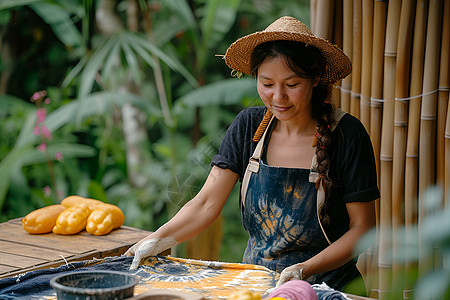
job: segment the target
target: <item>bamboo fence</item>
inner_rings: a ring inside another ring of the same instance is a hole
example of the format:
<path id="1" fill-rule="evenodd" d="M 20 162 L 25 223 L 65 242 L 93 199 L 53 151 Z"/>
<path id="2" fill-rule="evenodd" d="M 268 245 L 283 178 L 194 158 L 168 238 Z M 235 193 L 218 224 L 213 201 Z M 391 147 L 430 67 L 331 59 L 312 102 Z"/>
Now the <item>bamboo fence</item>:
<path id="1" fill-rule="evenodd" d="M 411 297 L 413 286 L 398 279 L 413 275 L 416 270 L 420 276 L 434 267 L 442 267 L 443 262 L 438 259 L 405 260 L 411 249 L 406 245 L 414 244 L 420 236 L 420 225 L 427 216 L 425 198 L 426 190 L 435 185 L 442 187 L 442 206 L 448 205 L 450 194 L 450 18 L 450 0 L 405 0 L 391 1 L 369 0 L 335 0 L 326 5 L 322 0 L 311 0 L 311 25 L 313 32 L 336 43 L 352 59 L 353 71 L 351 75 L 337 83 L 333 95 L 339 99 L 335 104 L 360 119 L 371 136 L 376 161 L 381 198 L 377 202 L 377 242 L 362 257 L 363 262 L 357 264 L 363 274 L 369 296 L 381 299 L 407 299 Z M 400 235 L 399 228 L 405 228 Z M 323 12 L 326 8 L 334 11 Z"/>

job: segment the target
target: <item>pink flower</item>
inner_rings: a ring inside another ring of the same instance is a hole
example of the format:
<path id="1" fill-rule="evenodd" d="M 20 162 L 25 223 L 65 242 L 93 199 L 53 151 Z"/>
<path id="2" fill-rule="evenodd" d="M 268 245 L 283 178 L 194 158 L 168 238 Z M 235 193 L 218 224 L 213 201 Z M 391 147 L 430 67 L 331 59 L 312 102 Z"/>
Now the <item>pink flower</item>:
<path id="1" fill-rule="evenodd" d="M 39 124 L 45 121 L 46 116 L 46 112 L 47 112 L 45 108 L 39 108 L 36 112 L 36 114 L 37 118 L 36 123 Z"/>
<path id="2" fill-rule="evenodd" d="M 37 101 L 40 97 L 40 93 L 36 91 L 32 96 L 32 100 Z"/>
<path id="3" fill-rule="evenodd" d="M 46 98 L 44 101 L 44 103 L 48 105 L 48 103 L 49 105 L 51 101 L 50 98 Z"/>
<path id="4" fill-rule="evenodd" d="M 48 128 L 44 125 L 42 125 L 41 130 L 42 130 L 42 134 L 45 139 L 50 140 L 52 139 L 52 137 L 51 133 Z"/>
<path id="5" fill-rule="evenodd" d="M 46 143 L 41 143 L 38 147 L 37 145 L 37 150 L 42 151 L 40 152 L 45 152 L 47 150 L 47 146 Z"/>
<path id="6" fill-rule="evenodd" d="M 51 189 L 49 185 L 46 185 L 43 190 L 44 192 L 44 194 L 46 198 L 50 197 L 51 193 Z"/>
<path id="7" fill-rule="evenodd" d="M 61 152 L 57 152 L 55 155 L 55 159 L 61 162 L 64 160 L 63 156 Z"/>
<path id="8" fill-rule="evenodd" d="M 32 133 L 34 134 L 32 135 L 39 135 L 40 133 L 40 128 L 37 124 L 33 129 Z"/>

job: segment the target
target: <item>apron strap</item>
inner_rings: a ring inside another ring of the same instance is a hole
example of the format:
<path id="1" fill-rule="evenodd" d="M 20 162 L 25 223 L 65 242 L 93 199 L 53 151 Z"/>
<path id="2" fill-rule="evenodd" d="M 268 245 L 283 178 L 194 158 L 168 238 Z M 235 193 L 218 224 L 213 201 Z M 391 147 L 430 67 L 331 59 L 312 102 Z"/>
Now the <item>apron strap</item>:
<path id="1" fill-rule="evenodd" d="M 245 207 L 245 199 L 248 186 L 251 175 L 251 173 L 258 173 L 259 169 L 259 165 L 262 154 L 262 152 L 267 131 L 267 128 L 269 128 L 272 122 L 275 117 L 272 115 L 266 128 L 253 153 L 250 159 L 245 172 L 241 186 L 241 196 L 240 207 L 242 211 Z"/>
<path id="2" fill-rule="evenodd" d="M 252 172 L 256 174 L 259 170 L 259 165 L 262 154 L 263 147 L 266 134 L 270 125 L 274 118 L 274 116 L 272 116 L 264 132 L 255 149 L 253 154 L 249 160 L 243 179 L 241 186 L 241 196 L 240 207 L 242 211 L 245 207 L 245 199 L 248 186 L 251 175 Z M 329 244 L 332 244 L 326 233 L 324 229 L 320 220 L 320 211 L 324 204 L 325 200 L 325 192 L 322 184 L 319 184 L 319 187 L 317 191 L 317 216 L 319 224 L 326 239 Z M 316 183 L 319 178 L 319 174 L 317 171 L 317 157 L 315 152 L 314 152 L 309 178 L 309 182 Z M 333 117 L 333 122 L 331 125 L 331 132 L 335 129 L 340 120 L 346 113 L 346 112 L 339 108 L 334 110 Z"/>

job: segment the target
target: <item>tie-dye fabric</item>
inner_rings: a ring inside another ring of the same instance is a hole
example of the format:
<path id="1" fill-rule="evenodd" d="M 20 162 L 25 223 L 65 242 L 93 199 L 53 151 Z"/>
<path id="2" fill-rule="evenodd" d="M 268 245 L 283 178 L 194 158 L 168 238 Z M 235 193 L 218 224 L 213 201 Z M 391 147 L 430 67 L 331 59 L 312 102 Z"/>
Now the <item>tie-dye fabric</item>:
<path id="1" fill-rule="evenodd" d="M 309 170 L 305 169 L 274 167 L 267 165 L 261 160 L 258 173 L 252 173 L 247 190 L 245 208 L 243 212 L 243 224 L 249 235 L 249 239 L 243 258 L 244 263 L 261 265 L 278 272 L 291 265 L 302 262 L 317 254 L 328 246 L 327 242 L 322 232 L 318 221 L 316 209 L 316 192 L 314 184 L 309 182 Z M 320 283 L 324 281 L 333 288 L 341 289 L 354 278 L 360 275 L 356 267 L 356 262 L 352 261 L 338 269 L 326 273 L 315 275 L 307 279 L 310 283 Z"/>
<path id="2" fill-rule="evenodd" d="M 237 290 L 249 290 L 262 295 L 275 286 L 278 278 L 278 274 L 262 266 L 236 263 L 228 263 L 213 261 L 205 261 L 185 259 L 170 257 L 151 257 L 145 261 L 136 274 L 142 278 L 140 284 L 136 289 L 137 294 L 143 292 L 149 288 L 168 289 L 176 290 L 184 292 L 194 292 L 208 298 L 225 298 Z"/>
<path id="3" fill-rule="evenodd" d="M 280 272 L 286 267 L 306 260 L 318 253 L 328 245 L 318 222 L 316 212 L 316 191 L 313 183 L 309 183 L 309 170 L 303 169 L 273 167 L 261 162 L 258 173 L 252 173 L 247 191 L 245 209 L 243 213 L 243 223 L 250 236 L 244 256 L 244 263 L 258 264 Z"/>
<path id="4" fill-rule="evenodd" d="M 15 277 L 0 279 L 0 299 L 37 299 L 56 300 L 56 293 L 49 283 L 52 277 L 70 272 L 103 270 L 116 271 L 137 275 L 140 279 L 138 284 L 135 288 L 134 294 L 137 295 L 157 289 L 171 290 L 199 295 L 205 298 L 224 299 L 238 290 L 250 290 L 263 296 L 269 289 L 275 287 L 279 274 L 262 266 L 244 264 L 194 260 L 172 257 L 151 257 L 144 260 L 137 270 L 129 270 L 133 257 L 121 256 L 94 260 L 73 262 L 56 268 L 38 270 L 25 273 Z"/>

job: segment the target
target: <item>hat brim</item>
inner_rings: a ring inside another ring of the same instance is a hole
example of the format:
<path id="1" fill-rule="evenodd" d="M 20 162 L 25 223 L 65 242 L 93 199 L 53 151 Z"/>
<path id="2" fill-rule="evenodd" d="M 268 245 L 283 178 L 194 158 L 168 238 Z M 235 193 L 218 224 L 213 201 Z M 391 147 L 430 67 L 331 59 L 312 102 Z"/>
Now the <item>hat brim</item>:
<path id="1" fill-rule="evenodd" d="M 352 69 L 351 62 L 344 52 L 335 45 L 324 39 L 311 35 L 292 32 L 280 31 L 259 31 L 241 38 L 237 40 L 228 48 L 224 57 L 226 63 L 230 68 L 248 75 L 252 75 L 250 64 L 251 56 L 254 48 L 260 44 L 271 41 L 280 40 L 296 41 L 304 43 L 308 46 L 314 46 L 320 50 L 326 62 L 326 70 L 324 76 L 320 79 L 325 82 L 333 83 L 349 75 Z"/>

